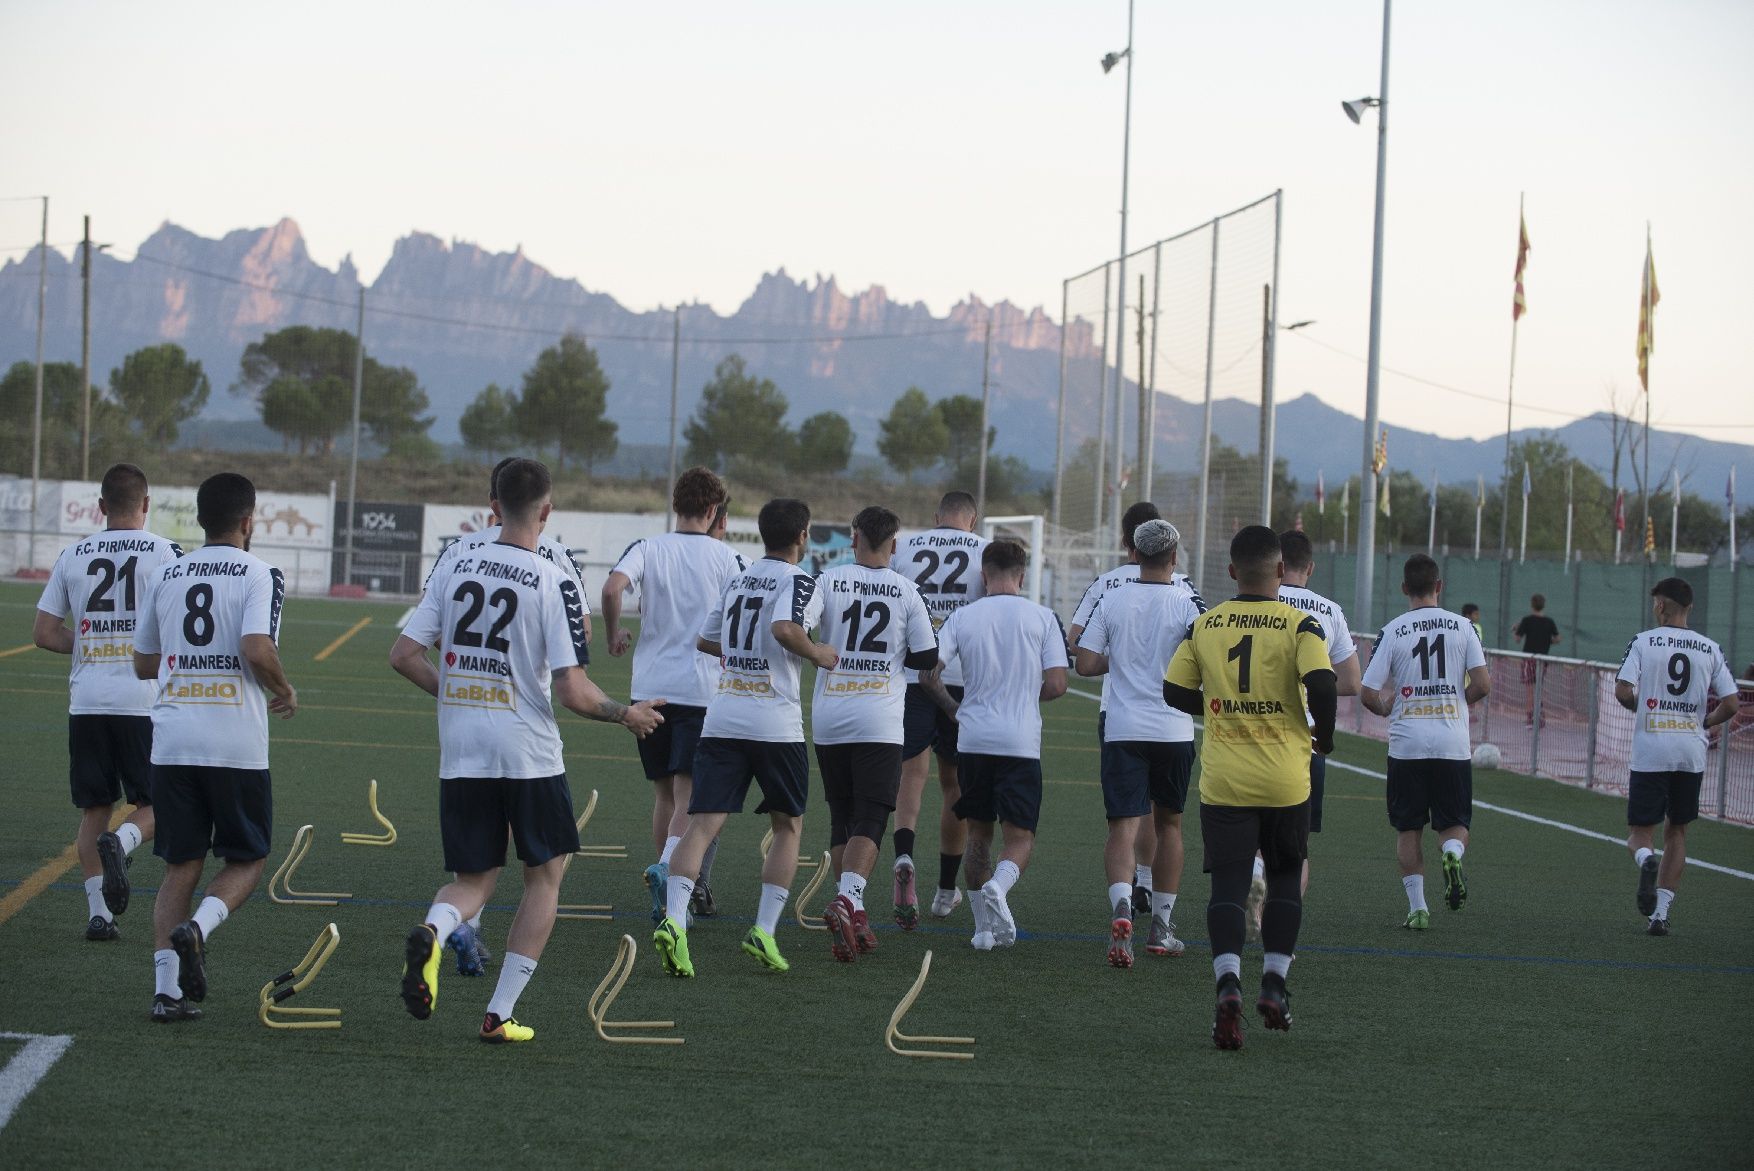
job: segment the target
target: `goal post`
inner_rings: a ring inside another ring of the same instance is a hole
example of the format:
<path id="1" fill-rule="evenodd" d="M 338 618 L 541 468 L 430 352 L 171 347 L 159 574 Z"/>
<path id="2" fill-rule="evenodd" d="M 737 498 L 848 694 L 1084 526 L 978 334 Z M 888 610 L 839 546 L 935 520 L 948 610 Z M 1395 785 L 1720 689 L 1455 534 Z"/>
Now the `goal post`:
<path id="1" fill-rule="evenodd" d="M 1015 539 L 1022 543 L 1029 554 L 1023 592 L 1033 602 L 1040 603 L 1042 594 L 1042 565 L 1045 554 L 1043 542 L 1044 518 L 1040 515 L 1018 515 L 1013 516 L 985 517 L 981 523 L 982 532 L 989 540 L 1002 538 Z"/>

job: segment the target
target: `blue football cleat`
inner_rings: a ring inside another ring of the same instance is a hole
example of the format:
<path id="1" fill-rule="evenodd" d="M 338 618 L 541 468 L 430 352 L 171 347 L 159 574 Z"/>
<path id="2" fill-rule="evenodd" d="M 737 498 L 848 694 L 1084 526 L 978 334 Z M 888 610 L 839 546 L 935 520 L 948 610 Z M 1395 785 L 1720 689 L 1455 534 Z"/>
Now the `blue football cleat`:
<path id="1" fill-rule="evenodd" d="M 656 924 L 662 922 L 666 916 L 668 865 L 662 862 L 656 862 L 647 867 L 643 875 L 651 896 L 651 919 Z"/>
<path id="2" fill-rule="evenodd" d="M 468 922 L 463 922 L 448 936 L 445 946 L 456 952 L 456 964 L 458 975 L 466 977 L 478 977 L 485 974 L 481 946 L 474 928 Z"/>

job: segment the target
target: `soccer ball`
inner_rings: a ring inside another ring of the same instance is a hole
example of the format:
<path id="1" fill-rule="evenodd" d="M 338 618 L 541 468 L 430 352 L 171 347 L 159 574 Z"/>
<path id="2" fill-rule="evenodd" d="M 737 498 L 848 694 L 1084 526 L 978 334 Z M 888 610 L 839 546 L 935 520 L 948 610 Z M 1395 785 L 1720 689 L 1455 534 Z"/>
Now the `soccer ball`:
<path id="1" fill-rule="evenodd" d="M 1473 753 L 1473 763 L 1475 767 L 1486 769 L 1496 769 L 1500 767 L 1502 760 L 1501 750 L 1495 745 L 1488 742 L 1483 742 L 1476 747 Z"/>

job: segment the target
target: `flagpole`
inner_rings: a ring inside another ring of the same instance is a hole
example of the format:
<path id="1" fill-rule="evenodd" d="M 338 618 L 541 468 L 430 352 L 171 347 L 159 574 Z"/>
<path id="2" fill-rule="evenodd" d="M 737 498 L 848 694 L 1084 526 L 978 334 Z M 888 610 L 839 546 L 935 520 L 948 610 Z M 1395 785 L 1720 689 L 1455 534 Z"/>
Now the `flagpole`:
<path id="1" fill-rule="evenodd" d="M 1508 502 L 1512 472 L 1512 422 L 1514 395 L 1514 382 L 1518 335 L 1521 314 L 1513 304 L 1513 323 L 1507 384 L 1507 403 L 1503 493 L 1501 512 L 1500 554 L 1502 558 L 1508 558 Z M 1519 255 L 1523 229 L 1524 201 L 1526 192 L 1519 192 Z"/>
<path id="2" fill-rule="evenodd" d="M 1736 572 L 1737 562 L 1737 534 L 1736 527 L 1737 521 L 1735 501 L 1735 466 L 1732 465 L 1729 480 L 1728 500 L 1729 510 L 1729 535 L 1730 571 L 1732 575 Z"/>
<path id="3" fill-rule="evenodd" d="M 1435 556 L 1435 530 L 1437 515 L 1438 476 L 1434 468 L 1431 493 L 1428 529 L 1428 545 L 1427 552 L 1428 556 Z"/>
<path id="4" fill-rule="evenodd" d="M 1567 481 L 1565 549 L 1565 565 L 1564 572 L 1568 575 L 1572 557 L 1573 519 L 1573 476 L 1575 465 L 1575 460 L 1567 463 Z"/>
<path id="5" fill-rule="evenodd" d="M 1621 564 L 1624 526 L 1624 493 L 1622 489 L 1617 492 L 1615 503 L 1615 528 L 1614 565 Z"/>
<path id="6" fill-rule="evenodd" d="M 1643 469 L 1643 529 L 1647 534 L 1650 530 L 1650 507 L 1651 487 L 1649 472 L 1651 439 L 1650 428 L 1651 401 L 1648 380 L 1648 353 L 1654 346 L 1646 348 L 1641 371 L 1645 402 Z M 1654 321 L 1652 321 L 1651 280 L 1652 266 L 1650 226 L 1647 220 L 1647 253 L 1642 294 L 1646 336 L 1654 340 Z M 1641 596 L 1648 594 L 1650 583 L 1649 579 L 1650 555 L 1646 550 L 1641 575 Z"/>
<path id="7" fill-rule="evenodd" d="M 1672 469 L 1672 508 L 1671 531 L 1671 553 L 1670 560 L 1671 566 L 1675 566 L 1677 561 L 1678 539 L 1678 525 L 1680 494 L 1680 490 L 1678 469 Z"/>
<path id="8" fill-rule="evenodd" d="M 1527 529 L 1529 494 L 1529 467 L 1525 460 L 1525 473 L 1522 498 L 1521 531 L 1518 563 L 1523 563 L 1526 559 Z"/>
<path id="9" fill-rule="evenodd" d="M 1477 474 L 1476 520 L 1474 542 L 1474 560 L 1479 560 L 1481 549 L 1481 533 L 1484 502 L 1483 474 Z"/>

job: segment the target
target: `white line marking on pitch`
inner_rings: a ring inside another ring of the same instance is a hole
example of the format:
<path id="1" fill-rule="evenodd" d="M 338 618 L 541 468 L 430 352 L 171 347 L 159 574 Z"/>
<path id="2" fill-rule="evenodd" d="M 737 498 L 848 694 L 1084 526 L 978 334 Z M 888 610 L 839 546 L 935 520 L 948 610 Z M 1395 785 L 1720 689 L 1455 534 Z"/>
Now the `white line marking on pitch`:
<path id="1" fill-rule="evenodd" d="M 1624 839 L 1571 824 L 1530 814 L 1507 807 L 1475 799 L 1475 807 L 1623 847 L 1625 843 Z M 1685 863 L 1711 871 L 1754 882 L 1754 873 L 1705 861 L 1689 856 Z M 1386 773 L 1335 760 L 1329 758 L 1329 767 L 1342 769 L 1386 782 Z M 1099 695 L 1068 687 L 1068 693 L 1094 700 L 1101 700 Z M 1202 726 L 1200 721 L 1196 721 L 1196 726 Z"/>
<path id="2" fill-rule="evenodd" d="M 17 1108 L 72 1045 L 74 1038 L 70 1035 L 43 1035 L 26 1033 L 0 1032 L 0 1039 L 25 1041 L 24 1045 L 0 1071 L 0 1130 L 7 1125 Z"/>
<path id="3" fill-rule="evenodd" d="M 395 622 L 395 626 L 399 630 L 403 629 L 412 617 L 416 608 L 411 606 L 406 609 Z"/>

